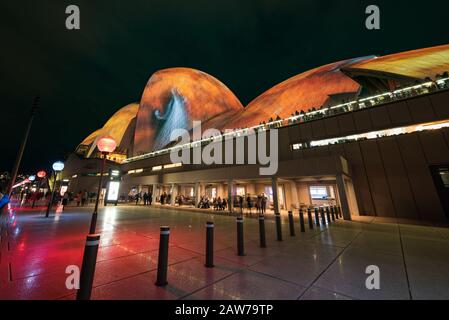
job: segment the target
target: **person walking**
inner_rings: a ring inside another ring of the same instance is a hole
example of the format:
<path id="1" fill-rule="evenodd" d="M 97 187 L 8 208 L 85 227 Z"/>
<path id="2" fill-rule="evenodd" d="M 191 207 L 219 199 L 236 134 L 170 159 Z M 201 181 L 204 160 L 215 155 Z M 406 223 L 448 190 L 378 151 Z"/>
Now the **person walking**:
<path id="1" fill-rule="evenodd" d="M 248 210 L 249 210 L 250 215 L 252 214 L 251 209 L 252 211 L 252 206 L 253 206 L 250 194 L 248 194 L 246 199 L 247 205 Z"/>
<path id="2" fill-rule="evenodd" d="M 261 212 L 262 204 L 262 198 L 260 194 L 258 196 L 257 194 L 256 207 L 257 213 L 260 215 L 262 211 Z"/>
<path id="3" fill-rule="evenodd" d="M 81 203 L 82 195 L 81 189 L 77 194 L 76 193 L 75 199 L 77 203 L 78 208 L 79 207 Z"/>
<path id="4" fill-rule="evenodd" d="M 261 204 L 262 214 L 265 214 L 266 212 L 266 208 L 267 198 L 263 193 L 261 199 Z"/>
<path id="5" fill-rule="evenodd" d="M 81 205 L 84 206 L 85 206 L 87 201 L 88 195 L 87 190 L 85 190 L 82 192 Z"/>
<path id="6" fill-rule="evenodd" d="M 152 205 L 153 197 L 153 196 L 152 192 L 149 192 L 148 197 L 149 206 L 150 205 Z"/>
<path id="7" fill-rule="evenodd" d="M 69 193 L 67 192 L 65 192 L 62 199 L 62 207 L 63 211 L 66 205 L 67 206 L 69 202 Z"/>

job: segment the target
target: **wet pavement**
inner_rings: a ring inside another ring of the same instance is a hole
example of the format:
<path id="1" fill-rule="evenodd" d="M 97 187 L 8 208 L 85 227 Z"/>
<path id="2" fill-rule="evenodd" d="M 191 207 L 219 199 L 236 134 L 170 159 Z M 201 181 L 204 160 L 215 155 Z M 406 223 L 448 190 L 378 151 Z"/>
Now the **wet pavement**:
<path id="1" fill-rule="evenodd" d="M 306 233 L 300 233 L 296 212 L 295 217 L 296 237 L 289 236 L 288 221 L 282 220 L 283 241 L 276 241 L 275 221 L 271 219 L 266 220 L 267 248 L 259 248 L 258 219 L 248 218 L 244 219 L 245 256 L 237 256 L 235 217 L 205 213 L 133 205 L 101 208 L 96 229 L 101 235 L 92 299 L 449 299 L 449 229 L 430 225 L 418 225 L 366 217 L 351 222 L 338 220 L 328 226 L 309 229 L 306 221 Z M 66 288 L 66 268 L 71 265 L 81 266 L 85 240 L 89 227 L 92 208 L 68 208 L 62 213 L 45 218 L 44 208 L 37 207 L 33 212 L 26 209 L 13 209 L 3 215 L 0 248 L 0 299 L 74 299 L 75 292 Z M 159 230 L 162 225 L 170 226 L 168 285 L 164 287 L 155 287 L 159 240 Z M 215 222 L 214 268 L 205 268 L 205 221 Z M 370 274 L 365 273 L 368 265 L 378 266 L 380 273 L 380 289 L 367 289 L 365 283 Z"/>

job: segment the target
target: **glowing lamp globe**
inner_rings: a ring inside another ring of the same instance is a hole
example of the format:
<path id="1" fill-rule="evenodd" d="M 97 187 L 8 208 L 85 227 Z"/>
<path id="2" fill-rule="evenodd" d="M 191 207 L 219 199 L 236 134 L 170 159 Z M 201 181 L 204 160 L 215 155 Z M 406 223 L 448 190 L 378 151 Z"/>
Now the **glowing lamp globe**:
<path id="1" fill-rule="evenodd" d="M 46 172 L 42 170 L 37 173 L 37 177 L 42 178 L 44 178 L 46 176 Z"/>
<path id="2" fill-rule="evenodd" d="M 60 161 L 56 161 L 58 162 L 53 163 L 52 167 L 54 171 L 59 172 L 57 171 L 62 171 L 64 168 L 64 163 Z"/>
<path id="3" fill-rule="evenodd" d="M 98 150 L 103 153 L 106 154 L 111 153 L 115 150 L 117 145 L 115 141 L 112 137 L 104 137 L 100 139 L 99 139 L 97 143 Z"/>
<path id="4" fill-rule="evenodd" d="M 30 175 L 28 178 L 29 181 L 35 181 L 36 178 L 35 175 Z"/>

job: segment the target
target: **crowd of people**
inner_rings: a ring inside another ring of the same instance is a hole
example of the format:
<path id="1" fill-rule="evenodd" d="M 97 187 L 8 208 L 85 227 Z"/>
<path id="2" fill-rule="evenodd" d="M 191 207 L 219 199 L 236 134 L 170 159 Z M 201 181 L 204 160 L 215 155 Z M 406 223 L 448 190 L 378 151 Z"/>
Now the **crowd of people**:
<path id="1" fill-rule="evenodd" d="M 241 195 L 234 197 L 234 207 L 238 208 L 242 214 L 245 211 L 251 214 L 254 208 L 257 214 L 265 214 L 266 212 L 268 199 L 264 192 L 256 196 L 251 196 L 249 193 L 245 196 Z M 228 200 L 219 196 L 215 197 L 210 200 L 208 196 L 204 195 L 200 199 L 197 206 L 198 208 L 207 209 L 212 208 L 217 211 L 223 211 L 227 209 L 228 205 Z"/>
<path id="2" fill-rule="evenodd" d="M 243 195 L 237 196 L 238 207 L 240 208 L 240 212 L 243 213 L 245 208 L 247 208 L 249 214 L 252 214 L 252 209 L 255 208 L 257 214 L 261 215 L 266 213 L 267 203 L 268 199 L 264 193 L 262 193 L 253 198 L 249 193 L 246 197 L 242 196 Z"/>
<path id="3" fill-rule="evenodd" d="M 144 192 L 143 195 L 141 193 L 137 193 L 134 198 L 136 205 L 139 204 L 140 201 L 143 200 L 143 204 L 146 205 L 152 205 L 153 200 L 153 196 L 152 192 Z M 161 197 L 162 199 L 162 196 Z"/>

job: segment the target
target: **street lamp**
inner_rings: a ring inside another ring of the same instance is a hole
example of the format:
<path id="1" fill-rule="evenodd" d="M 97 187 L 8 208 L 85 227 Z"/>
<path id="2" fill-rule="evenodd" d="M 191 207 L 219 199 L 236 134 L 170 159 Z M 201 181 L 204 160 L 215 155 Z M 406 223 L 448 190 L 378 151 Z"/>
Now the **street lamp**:
<path id="1" fill-rule="evenodd" d="M 49 217 L 49 213 L 54 200 L 54 197 L 56 189 L 56 184 L 57 174 L 63 170 L 64 168 L 64 163 L 60 161 L 54 162 L 52 166 L 54 174 L 53 189 L 52 193 L 51 198 L 48 204 L 46 213 L 46 217 Z"/>
<path id="2" fill-rule="evenodd" d="M 37 175 L 38 178 L 42 178 L 41 179 L 46 177 L 46 172 L 43 170 L 42 170 L 38 172 Z"/>
<path id="3" fill-rule="evenodd" d="M 42 182 L 42 181 L 46 176 L 46 172 L 43 170 L 42 170 L 37 173 L 37 177 L 39 178 L 37 188 L 37 190 L 33 200 L 32 207 L 33 209 L 35 206 L 36 199 L 39 194 Z"/>
<path id="4" fill-rule="evenodd" d="M 95 206 L 94 211 L 92 215 L 90 229 L 90 234 L 95 234 L 97 218 L 97 213 L 102 184 L 102 179 L 107 155 L 111 153 L 115 150 L 117 145 L 115 141 L 112 137 L 104 137 L 98 140 L 97 145 L 98 150 L 102 153 L 103 159 L 101 165 L 101 170 L 96 198 Z"/>

